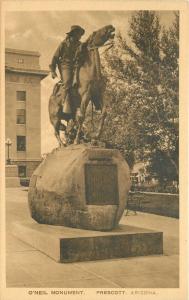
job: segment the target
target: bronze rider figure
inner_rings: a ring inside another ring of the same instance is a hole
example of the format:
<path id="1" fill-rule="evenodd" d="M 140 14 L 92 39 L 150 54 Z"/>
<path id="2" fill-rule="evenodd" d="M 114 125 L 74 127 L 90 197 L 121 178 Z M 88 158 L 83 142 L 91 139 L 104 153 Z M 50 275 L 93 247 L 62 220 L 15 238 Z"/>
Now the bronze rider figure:
<path id="1" fill-rule="evenodd" d="M 68 114 L 72 112 L 71 109 L 71 91 L 73 83 L 73 78 L 78 76 L 73 74 L 77 73 L 77 55 L 78 49 L 82 46 L 80 40 L 85 31 L 83 28 L 77 25 L 73 25 L 70 30 L 67 34 L 66 38 L 61 42 L 54 54 L 51 62 L 50 67 L 51 75 L 53 79 L 57 76 L 56 69 L 57 65 L 63 85 L 64 92 L 64 96 L 62 100 L 63 112 Z M 74 79 L 75 84 L 76 83 Z"/>

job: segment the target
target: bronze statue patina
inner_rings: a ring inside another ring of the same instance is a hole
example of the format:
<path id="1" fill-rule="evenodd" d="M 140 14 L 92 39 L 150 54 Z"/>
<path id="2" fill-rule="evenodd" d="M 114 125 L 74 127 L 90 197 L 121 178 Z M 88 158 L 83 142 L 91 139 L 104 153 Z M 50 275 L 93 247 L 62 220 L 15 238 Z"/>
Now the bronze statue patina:
<path id="1" fill-rule="evenodd" d="M 96 110 L 101 110 L 101 119 L 98 130 L 95 136 L 96 140 L 100 137 L 106 115 L 106 108 L 103 101 L 103 96 L 105 88 L 105 85 L 102 79 L 100 57 L 98 49 L 102 46 L 109 40 L 113 41 L 115 29 L 112 25 L 107 25 L 91 34 L 87 40 L 83 43 L 78 44 L 77 51 L 75 51 L 75 72 L 73 67 L 72 70 L 72 88 L 69 84 L 69 102 L 71 109 L 69 112 L 64 109 L 67 104 L 65 100 L 66 98 L 64 78 L 64 72 L 61 76 L 62 81 L 58 82 L 55 86 L 49 101 L 49 112 L 50 120 L 54 128 L 56 137 L 61 147 L 63 143 L 60 137 L 60 130 L 65 131 L 66 127 L 61 123 L 61 119 L 66 121 L 73 120 L 72 123 L 77 125 L 77 129 L 74 141 L 75 144 L 80 143 L 80 137 L 85 116 L 86 109 L 90 101 L 94 104 Z M 51 64 L 52 75 L 54 75 L 56 63 Z M 58 67 L 61 75 L 61 68 L 59 63 Z M 81 35 L 82 31 L 80 31 L 80 37 Z"/>

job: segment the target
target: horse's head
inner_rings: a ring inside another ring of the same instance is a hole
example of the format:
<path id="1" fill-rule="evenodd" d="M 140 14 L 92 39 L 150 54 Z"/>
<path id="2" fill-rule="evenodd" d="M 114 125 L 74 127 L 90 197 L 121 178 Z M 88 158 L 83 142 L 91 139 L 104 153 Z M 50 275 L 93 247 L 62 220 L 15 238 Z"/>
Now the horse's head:
<path id="1" fill-rule="evenodd" d="M 108 25 L 103 27 L 97 31 L 93 32 L 93 34 L 88 38 L 87 42 L 88 46 L 93 47 L 99 47 L 103 45 L 109 40 L 113 40 L 113 39 L 115 35 L 115 29 L 112 25 Z"/>

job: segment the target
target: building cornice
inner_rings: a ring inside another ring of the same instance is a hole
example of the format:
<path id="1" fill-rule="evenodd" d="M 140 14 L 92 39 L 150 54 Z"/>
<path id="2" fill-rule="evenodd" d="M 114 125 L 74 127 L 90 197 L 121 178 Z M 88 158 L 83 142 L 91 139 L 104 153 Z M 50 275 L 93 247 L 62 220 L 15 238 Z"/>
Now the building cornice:
<path id="1" fill-rule="evenodd" d="M 49 71 L 45 70 L 41 70 L 29 69 L 23 69 L 15 68 L 7 66 L 5 66 L 5 71 L 8 72 L 23 74 L 29 74 L 39 76 L 42 78 L 46 77 L 48 75 Z"/>
<path id="2" fill-rule="evenodd" d="M 31 56 L 36 56 L 40 57 L 40 53 L 36 51 L 21 50 L 19 49 L 6 48 L 5 51 L 7 53 L 21 54 Z"/>

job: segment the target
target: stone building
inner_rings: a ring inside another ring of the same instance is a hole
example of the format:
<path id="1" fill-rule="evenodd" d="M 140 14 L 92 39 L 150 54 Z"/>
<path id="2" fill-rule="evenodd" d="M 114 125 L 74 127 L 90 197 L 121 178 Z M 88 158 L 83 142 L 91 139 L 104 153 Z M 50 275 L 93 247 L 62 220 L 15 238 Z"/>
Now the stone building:
<path id="1" fill-rule="evenodd" d="M 43 78 L 47 76 L 48 72 L 40 69 L 39 60 L 40 55 L 38 52 L 12 49 L 7 48 L 5 52 L 5 137 L 10 139 L 12 142 L 10 153 L 11 163 L 17 165 L 19 177 L 29 178 L 41 160 L 41 92 L 40 83 Z"/>

